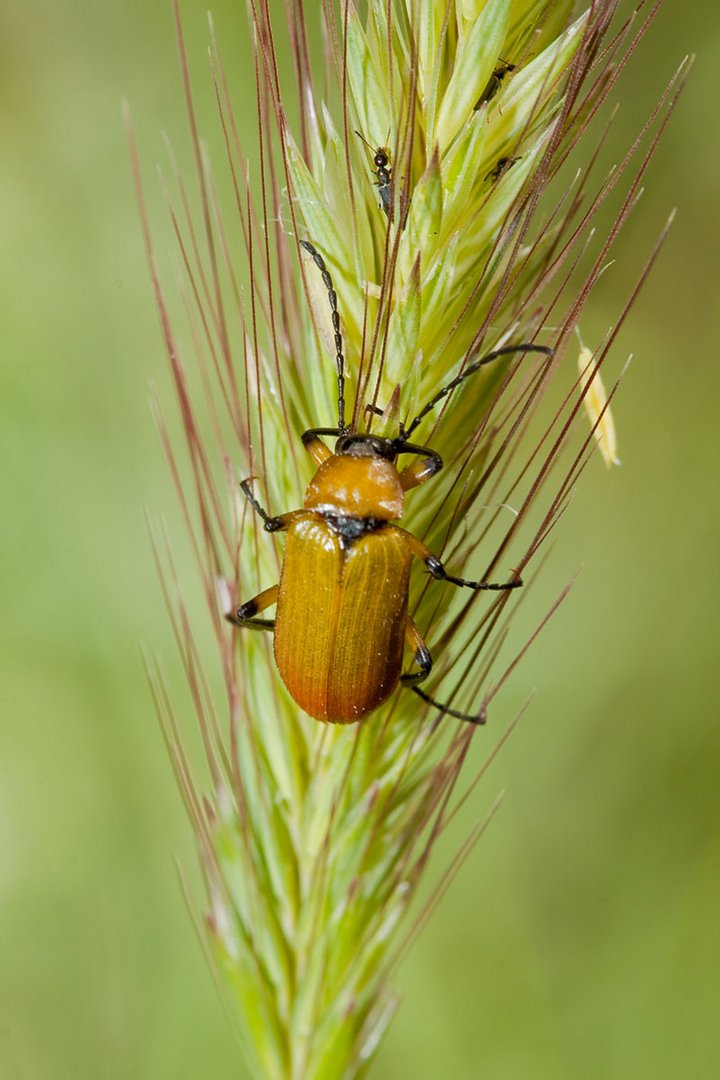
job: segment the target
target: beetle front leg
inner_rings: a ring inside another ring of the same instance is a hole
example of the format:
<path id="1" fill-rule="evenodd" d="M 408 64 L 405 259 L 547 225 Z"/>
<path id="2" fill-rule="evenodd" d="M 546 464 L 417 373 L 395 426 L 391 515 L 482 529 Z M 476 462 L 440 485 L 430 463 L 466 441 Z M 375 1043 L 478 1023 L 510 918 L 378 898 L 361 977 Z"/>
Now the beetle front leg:
<path id="1" fill-rule="evenodd" d="M 460 587 L 469 588 L 473 590 L 483 590 L 504 591 L 521 587 L 523 583 L 519 577 L 508 583 L 496 583 L 484 581 L 473 581 L 448 574 L 441 560 L 436 556 L 418 539 L 409 533 L 405 533 L 409 545 L 414 555 L 423 562 L 431 574 L 438 580 L 444 580 Z"/>
<path id="2" fill-rule="evenodd" d="M 279 587 L 276 583 L 239 607 L 235 613 L 229 613 L 225 616 L 228 621 L 239 627 L 247 627 L 265 630 L 274 630 L 276 620 L 258 619 L 254 616 L 276 603 Z"/>
<path id="3" fill-rule="evenodd" d="M 430 448 L 405 443 L 401 452 L 417 454 L 419 458 L 400 471 L 400 481 L 404 492 L 424 483 L 439 472 L 443 467 L 442 457 L 435 451 Z"/>
<path id="4" fill-rule="evenodd" d="M 332 451 L 323 443 L 319 436 L 322 435 L 339 436 L 339 429 L 318 428 L 306 430 L 303 434 L 301 438 L 304 447 L 311 457 L 313 461 L 318 467 L 332 455 Z"/>

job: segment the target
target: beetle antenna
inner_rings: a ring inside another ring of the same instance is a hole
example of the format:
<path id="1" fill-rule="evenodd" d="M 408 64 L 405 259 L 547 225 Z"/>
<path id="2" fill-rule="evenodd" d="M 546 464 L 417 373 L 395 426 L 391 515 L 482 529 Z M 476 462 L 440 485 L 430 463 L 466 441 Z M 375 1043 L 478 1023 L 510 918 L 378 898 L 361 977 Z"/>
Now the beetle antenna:
<path id="1" fill-rule="evenodd" d="M 375 149 L 372 145 L 361 133 L 361 132 L 354 128 L 356 134 L 366 146 L 370 149 L 372 153 L 375 153 Z"/>
<path id="2" fill-rule="evenodd" d="M 338 428 L 341 435 L 347 432 L 344 420 L 345 401 L 344 394 L 345 385 L 343 343 L 340 331 L 340 322 L 337 301 L 337 294 L 334 288 L 331 276 L 322 257 L 313 245 L 305 240 L 299 240 L 300 244 L 312 257 L 315 264 L 321 272 L 323 282 L 327 290 L 330 306 L 336 352 L 337 378 L 338 384 Z"/>
<path id="3" fill-rule="evenodd" d="M 491 352 L 479 360 L 474 362 L 467 367 L 436 394 L 420 411 L 407 428 L 401 430 L 401 437 L 403 441 L 407 440 L 426 415 L 432 411 L 436 405 L 463 381 L 477 372 L 480 368 L 491 363 L 500 357 L 517 353 L 525 353 L 534 352 L 543 354 L 549 357 L 554 356 L 554 349 L 545 346 L 522 343 L 520 344 L 503 346 Z"/>

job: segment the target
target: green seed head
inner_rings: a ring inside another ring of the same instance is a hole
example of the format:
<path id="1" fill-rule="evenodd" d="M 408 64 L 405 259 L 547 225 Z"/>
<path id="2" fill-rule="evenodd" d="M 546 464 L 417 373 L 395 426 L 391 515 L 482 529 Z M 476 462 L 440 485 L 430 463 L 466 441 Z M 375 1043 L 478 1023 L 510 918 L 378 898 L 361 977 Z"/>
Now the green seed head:
<path id="1" fill-rule="evenodd" d="M 296 86 L 281 63 L 267 0 L 253 5 L 259 82 L 258 115 L 262 157 L 240 160 L 229 80 L 216 53 L 212 64 L 237 202 L 223 209 L 196 140 L 203 218 L 185 252 L 205 233 L 206 248 L 187 269 L 194 354 L 182 355 L 155 276 L 191 468 L 174 467 L 203 587 L 205 619 L 192 618 L 168 561 L 165 580 L 208 762 L 207 777 L 195 779 L 186 759 L 169 698 L 156 676 L 156 698 L 197 838 L 207 885 L 209 935 L 215 957 L 243 1021 L 249 1058 L 260 1077 L 324 1080 L 364 1075 L 396 1005 L 389 987 L 393 967 L 444 889 L 445 877 L 408 919 L 433 848 L 507 727 L 490 703 L 516 668 L 517 652 L 503 653 L 518 592 L 469 595 L 417 572 L 411 581 L 410 610 L 435 655 L 431 696 L 492 721 L 484 730 L 442 716 L 405 690 L 356 726 L 325 726 L 300 713 L 277 675 L 269 635 L 231 628 L 223 616 L 279 579 L 283 548 L 262 530 L 238 483 L 250 475 L 256 498 L 275 515 L 298 507 L 313 469 L 298 439 L 304 428 L 337 425 L 336 347 L 326 284 L 300 240 L 313 243 L 334 281 L 346 362 L 346 422 L 394 438 L 427 401 L 477 357 L 507 343 L 536 342 L 556 349 L 554 364 L 538 354 L 505 357 L 460 384 L 423 420 L 416 437 L 441 452 L 446 470 L 409 496 L 406 524 L 459 575 L 502 581 L 517 573 L 527 576 L 594 442 L 591 433 L 567 460 L 561 455 L 593 379 L 565 383 L 555 415 L 538 430 L 532 418 L 624 219 L 624 209 L 606 237 L 593 237 L 593 216 L 633 161 L 581 194 L 593 149 L 582 138 L 633 45 L 632 26 L 610 33 L 615 3 L 597 4 L 571 22 L 571 3 L 516 0 L 368 0 L 362 16 L 354 3 L 325 7 L 325 71 L 311 71 L 300 7 L 291 30 Z M 223 215 L 239 214 L 246 253 L 232 251 Z M 387 147 L 389 180 L 377 174 L 375 147 Z M 462 858 L 485 826 L 482 820 L 461 853 Z M 628 187 L 630 204 L 646 161 Z M 467 758 L 471 775 L 462 787 L 461 769 Z"/>

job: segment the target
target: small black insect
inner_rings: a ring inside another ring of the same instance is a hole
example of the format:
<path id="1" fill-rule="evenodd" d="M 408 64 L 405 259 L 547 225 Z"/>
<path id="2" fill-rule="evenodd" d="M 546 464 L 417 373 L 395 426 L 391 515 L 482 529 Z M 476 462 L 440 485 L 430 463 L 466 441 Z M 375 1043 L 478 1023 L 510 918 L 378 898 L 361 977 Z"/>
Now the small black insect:
<path id="1" fill-rule="evenodd" d="M 377 179 L 375 182 L 378 189 L 379 204 L 389 219 L 391 213 L 393 192 L 390 165 L 389 150 L 385 145 L 375 148 L 356 130 L 357 134 L 373 154 L 373 162 Z"/>
<path id="2" fill-rule="evenodd" d="M 486 175 L 485 179 L 493 182 L 497 182 L 505 172 L 509 170 L 521 158 L 517 157 L 502 156 L 492 170 Z"/>
<path id="3" fill-rule="evenodd" d="M 501 59 L 496 66 L 486 86 L 474 107 L 475 112 L 483 105 L 493 99 L 500 89 L 505 76 L 517 69 L 517 65 L 511 63 Z"/>

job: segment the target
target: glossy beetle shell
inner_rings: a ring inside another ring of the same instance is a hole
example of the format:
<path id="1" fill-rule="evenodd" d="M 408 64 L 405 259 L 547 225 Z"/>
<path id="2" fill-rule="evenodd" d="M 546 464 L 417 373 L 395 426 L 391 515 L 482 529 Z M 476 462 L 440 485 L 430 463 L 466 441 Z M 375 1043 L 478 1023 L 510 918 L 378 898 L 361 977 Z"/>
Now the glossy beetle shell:
<path id="1" fill-rule="evenodd" d="M 403 532 L 388 525 L 366 533 L 348 544 L 319 514 L 310 514 L 289 528 L 277 601 L 274 643 L 275 657 L 281 677 L 296 702 L 315 719 L 336 723 L 352 723 L 379 706 L 396 688 L 400 676 L 406 623 L 410 567 L 412 556 Z"/>

